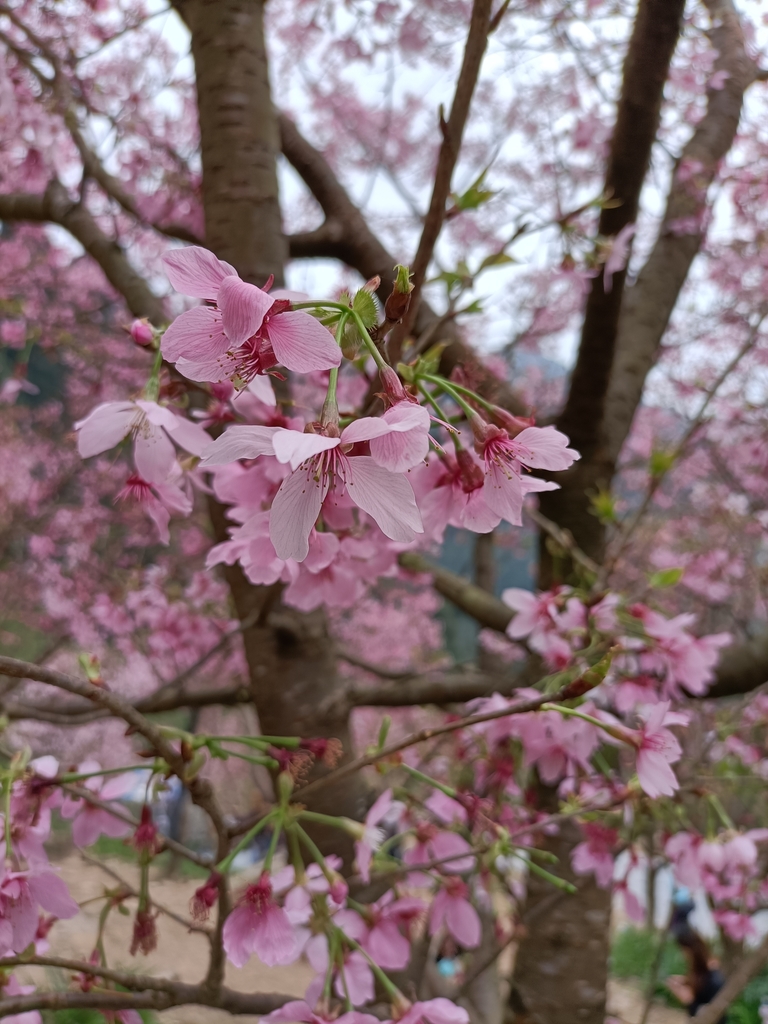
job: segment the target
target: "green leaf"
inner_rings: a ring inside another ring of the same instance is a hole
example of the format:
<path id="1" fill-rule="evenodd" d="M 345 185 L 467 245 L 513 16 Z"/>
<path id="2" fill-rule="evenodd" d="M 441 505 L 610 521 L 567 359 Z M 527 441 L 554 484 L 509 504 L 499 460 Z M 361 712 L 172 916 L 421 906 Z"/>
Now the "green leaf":
<path id="1" fill-rule="evenodd" d="M 370 328 L 374 326 L 378 323 L 378 310 L 372 294 L 363 287 L 356 292 L 352 305 L 354 310 L 357 312 L 366 328 Z"/>
<path id="2" fill-rule="evenodd" d="M 481 173 L 463 194 L 459 195 L 452 195 L 452 199 L 455 209 L 459 211 L 474 209 L 478 208 L 495 196 L 499 192 L 483 188 L 484 179 L 487 173 L 487 167 Z"/>
<path id="3" fill-rule="evenodd" d="M 617 522 L 615 499 L 610 490 L 602 488 L 588 496 L 592 507 L 591 512 L 603 523 L 613 523 Z"/>
<path id="4" fill-rule="evenodd" d="M 684 568 L 670 568 L 662 570 L 649 574 L 648 578 L 650 586 L 657 589 L 667 588 L 676 585 L 684 574 Z"/>
<path id="5" fill-rule="evenodd" d="M 665 475 L 673 465 L 676 459 L 676 452 L 667 452 L 660 450 L 656 450 L 652 452 L 649 461 L 649 471 L 652 477 L 659 477 Z"/>
<path id="6" fill-rule="evenodd" d="M 416 375 L 427 374 L 434 375 L 438 371 L 442 353 L 445 348 L 447 343 L 443 342 L 439 342 L 428 349 L 418 360 L 414 369 Z"/>
<path id="7" fill-rule="evenodd" d="M 478 268 L 476 275 L 486 268 L 519 262 L 503 251 L 489 255 L 483 259 Z"/>

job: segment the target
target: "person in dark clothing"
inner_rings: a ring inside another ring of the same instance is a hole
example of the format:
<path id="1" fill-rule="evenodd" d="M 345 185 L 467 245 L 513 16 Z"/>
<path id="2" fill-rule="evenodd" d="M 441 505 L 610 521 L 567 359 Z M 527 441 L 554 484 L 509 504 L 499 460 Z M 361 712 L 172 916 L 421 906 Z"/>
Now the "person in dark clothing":
<path id="1" fill-rule="evenodd" d="M 684 952 L 688 965 L 687 976 L 672 976 L 667 979 L 666 985 L 679 1001 L 687 1008 L 689 1016 L 694 1017 L 701 1007 L 711 1002 L 724 984 L 725 980 L 706 943 L 692 927 L 688 921 L 688 916 L 695 907 L 691 900 L 682 900 L 676 903 L 670 925 L 670 931 Z M 725 1024 L 724 1016 L 717 1024 Z"/>

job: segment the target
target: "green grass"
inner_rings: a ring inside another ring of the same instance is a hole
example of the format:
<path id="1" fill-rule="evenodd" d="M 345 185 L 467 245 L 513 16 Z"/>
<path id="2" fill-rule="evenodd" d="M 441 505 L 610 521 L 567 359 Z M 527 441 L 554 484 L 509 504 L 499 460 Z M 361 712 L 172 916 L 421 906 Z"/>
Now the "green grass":
<path id="1" fill-rule="evenodd" d="M 43 1015 L 44 1024 L 105 1024 L 105 1018 L 100 1012 L 83 1009 L 68 1009 L 45 1013 Z M 149 1011 L 139 1011 L 141 1017 L 145 1024 L 156 1024 L 157 1020 L 154 1014 Z"/>
<path id="2" fill-rule="evenodd" d="M 645 990 L 649 982 L 657 949 L 658 937 L 647 930 L 630 927 L 625 929 L 616 936 L 611 950 L 610 971 L 614 978 L 637 980 Z M 768 1001 L 768 968 L 746 987 L 740 998 L 731 1006 L 727 1018 L 727 1024 L 761 1024 L 759 1010 L 762 1000 Z M 680 1005 L 663 984 L 664 979 L 675 974 L 686 974 L 687 968 L 684 955 L 675 942 L 669 938 L 665 941 L 653 998 L 672 1006 Z"/>

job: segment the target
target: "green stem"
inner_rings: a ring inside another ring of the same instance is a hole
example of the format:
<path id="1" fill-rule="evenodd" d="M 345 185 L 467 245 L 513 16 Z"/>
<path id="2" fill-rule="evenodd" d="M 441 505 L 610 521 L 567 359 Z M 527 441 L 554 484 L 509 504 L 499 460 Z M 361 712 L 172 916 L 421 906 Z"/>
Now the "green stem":
<path id="1" fill-rule="evenodd" d="M 249 830 L 228 855 L 216 865 L 215 870 L 219 873 L 223 875 L 228 872 L 235 857 L 252 842 L 252 841 L 265 827 L 275 816 L 275 812 L 271 812 L 263 818 L 250 830 Z"/>
<path id="2" fill-rule="evenodd" d="M 226 750 L 226 748 L 221 748 L 228 755 L 252 764 L 266 767 L 273 770 L 279 767 L 278 763 L 275 759 L 268 757 L 258 757 L 235 751 Z"/>
<path id="3" fill-rule="evenodd" d="M 337 400 L 337 384 L 339 371 L 337 367 L 333 367 L 330 371 L 327 391 L 321 414 L 321 426 L 328 426 L 332 424 L 338 427 L 339 423 L 339 414 Z M 342 318 L 345 324 L 347 318 Z"/>
<path id="4" fill-rule="evenodd" d="M 615 738 L 618 738 L 631 745 L 629 739 L 623 737 L 616 732 L 610 724 L 573 708 L 569 708 L 563 705 L 546 703 L 541 705 L 539 711 L 556 711 L 566 716 L 578 718 L 591 724 L 599 728 Z"/>
<path id="5" fill-rule="evenodd" d="M 458 390 L 450 383 L 439 377 L 429 374 L 420 374 L 419 378 L 427 381 L 441 388 L 442 391 L 450 396 L 455 403 L 459 406 L 469 419 L 477 418 L 478 414 L 462 397 Z"/>
<path id="6" fill-rule="evenodd" d="M 315 861 L 321 868 L 324 876 L 329 883 L 332 883 L 335 879 L 334 873 L 328 867 L 323 855 L 317 846 L 303 828 L 297 824 L 296 826 L 297 834 L 300 840 L 304 845 Z"/>
<path id="7" fill-rule="evenodd" d="M 494 405 L 470 389 L 451 381 L 451 387 L 462 394 L 470 398 L 483 408 L 490 412 L 494 412 Z"/>
<path id="8" fill-rule="evenodd" d="M 264 864 L 263 872 L 270 872 L 272 863 L 282 829 L 282 821 L 278 820 L 274 828 L 266 858 Z"/>
<path id="9" fill-rule="evenodd" d="M 422 772 L 403 763 L 400 767 L 404 769 L 412 778 L 425 783 L 434 788 L 440 791 L 445 795 L 451 798 L 455 799 L 457 795 L 456 790 L 437 781 Z"/>
<path id="10" fill-rule="evenodd" d="M 147 762 L 143 764 L 109 769 L 101 769 L 97 771 L 82 773 L 65 773 L 57 777 L 56 781 L 60 783 L 74 783 L 96 777 L 110 775 L 118 774 L 131 771 L 143 770 L 151 770 L 153 773 L 159 769 L 153 765 L 152 769 Z"/>
<path id="11" fill-rule="evenodd" d="M 347 831 L 347 825 L 348 819 L 341 817 L 331 816 L 318 812 L 314 812 L 307 810 L 303 810 L 298 813 L 296 817 L 301 820 L 313 821 L 320 824 L 324 824 Z"/>

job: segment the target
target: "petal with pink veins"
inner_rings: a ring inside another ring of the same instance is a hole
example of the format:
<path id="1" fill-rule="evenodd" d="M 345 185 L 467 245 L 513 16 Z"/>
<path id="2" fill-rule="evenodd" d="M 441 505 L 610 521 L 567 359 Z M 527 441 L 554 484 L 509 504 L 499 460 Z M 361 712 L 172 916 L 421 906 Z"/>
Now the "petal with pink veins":
<path id="1" fill-rule="evenodd" d="M 301 311 L 287 311 L 270 318 L 265 329 L 279 363 L 288 369 L 301 373 L 338 367 L 341 362 L 341 350 L 330 332 L 311 315 Z"/>
<path id="2" fill-rule="evenodd" d="M 202 453 L 201 466 L 223 465 L 235 462 L 240 459 L 251 459 L 263 455 L 274 456 L 273 437 L 283 428 L 275 427 L 238 425 L 230 427 L 218 438 L 207 446 Z"/>
<path id="3" fill-rule="evenodd" d="M 512 441 L 513 450 L 519 445 L 527 449 L 527 453 L 516 456 L 530 468 L 557 470 L 567 470 L 575 460 L 581 459 L 579 453 L 573 449 L 568 448 L 569 438 L 553 426 L 524 428 Z"/>
<path id="4" fill-rule="evenodd" d="M 512 525 L 522 526 L 522 509 L 523 495 L 520 477 L 511 470 L 504 469 L 495 463 L 488 465 L 483 487 L 486 503 L 490 509 Z"/>
<path id="5" fill-rule="evenodd" d="M 152 425 L 137 434 L 134 444 L 134 462 L 139 475 L 146 481 L 150 483 L 167 481 L 176 461 L 175 449 L 167 434 L 163 429 Z"/>
<path id="6" fill-rule="evenodd" d="M 218 292 L 217 303 L 222 313 L 222 323 L 224 331 L 233 346 L 239 346 L 259 331 L 263 323 L 266 314 L 273 304 L 271 297 L 264 291 L 235 277 L 228 277 L 222 283 Z"/>
<path id="7" fill-rule="evenodd" d="M 99 454 L 112 448 L 125 438 L 130 431 L 136 417 L 136 406 L 131 402 L 108 402 L 98 406 L 85 418 L 74 425 L 78 433 L 78 450 L 81 457 L 86 458 Z"/>
<path id="8" fill-rule="evenodd" d="M 313 434 L 282 428 L 278 428 L 273 437 L 274 454 L 279 463 L 290 464 L 292 470 L 296 470 L 307 459 L 322 452 L 338 446 L 340 442 L 339 438 L 333 438 L 318 434 Z"/>
<path id="9" fill-rule="evenodd" d="M 397 542 L 407 543 L 415 539 L 415 535 L 423 533 L 422 521 L 411 485 L 403 475 L 391 473 L 379 466 L 369 455 L 346 459 L 348 469 L 346 476 L 347 492 L 354 503 L 373 518 L 386 536 Z"/>
<path id="10" fill-rule="evenodd" d="M 292 558 L 300 562 L 306 558 L 309 550 L 308 537 L 319 516 L 323 501 L 328 491 L 329 483 L 327 475 L 320 475 L 311 467 L 302 467 L 295 471 L 283 481 L 273 501 L 270 514 L 270 537 L 279 558 L 285 559 Z"/>
<path id="11" fill-rule="evenodd" d="M 237 276 L 234 268 L 219 259 L 210 251 L 200 246 L 190 246 L 171 251 L 163 255 L 162 260 L 169 280 L 173 288 L 180 293 L 203 299 L 216 299 L 218 290 L 223 280 L 230 275 Z"/>
<path id="12" fill-rule="evenodd" d="M 391 429 L 383 417 L 362 417 L 345 427 L 341 434 L 341 444 L 346 445 L 366 441 L 388 434 Z"/>
<path id="13" fill-rule="evenodd" d="M 223 330 L 221 312 L 206 306 L 199 306 L 180 314 L 166 330 L 161 341 L 161 351 L 165 359 L 175 362 L 181 358 L 193 360 L 207 360 L 220 356 L 230 347 L 230 343 Z"/>

